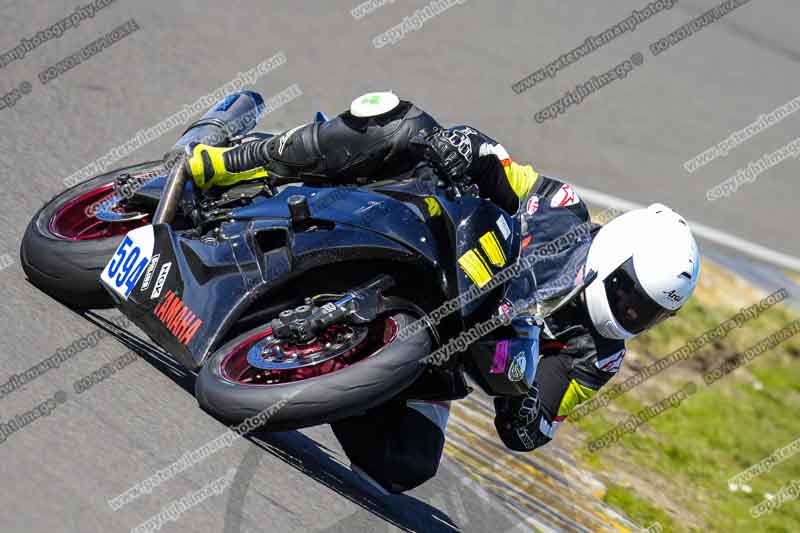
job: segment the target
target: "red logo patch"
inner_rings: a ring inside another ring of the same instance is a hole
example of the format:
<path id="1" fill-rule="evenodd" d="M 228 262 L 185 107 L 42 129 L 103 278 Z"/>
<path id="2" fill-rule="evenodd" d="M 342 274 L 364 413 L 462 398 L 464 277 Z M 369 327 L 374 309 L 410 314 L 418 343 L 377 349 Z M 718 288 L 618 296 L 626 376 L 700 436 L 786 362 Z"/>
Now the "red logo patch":
<path id="1" fill-rule="evenodd" d="M 533 195 L 527 202 L 526 210 L 528 215 L 532 215 L 536 213 L 539 207 L 539 196 Z"/>
<path id="2" fill-rule="evenodd" d="M 551 207 L 567 207 L 580 203 L 580 198 L 574 190 L 569 184 L 564 184 L 554 196 L 551 202 Z"/>
<path id="3" fill-rule="evenodd" d="M 595 364 L 600 369 L 605 372 L 612 373 L 618 372 L 623 362 L 626 351 L 625 348 L 617 353 L 603 359 L 598 359 Z"/>
<path id="4" fill-rule="evenodd" d="M 176 337 L 178 341 L 185 345 L 189 343 L 202 324 L 202 322 L 182 301 L 179 297 L 169 290 L 163 300 L 158 304 L 154 310 L 154 315 L 165 325 L 172 335 Z"/>

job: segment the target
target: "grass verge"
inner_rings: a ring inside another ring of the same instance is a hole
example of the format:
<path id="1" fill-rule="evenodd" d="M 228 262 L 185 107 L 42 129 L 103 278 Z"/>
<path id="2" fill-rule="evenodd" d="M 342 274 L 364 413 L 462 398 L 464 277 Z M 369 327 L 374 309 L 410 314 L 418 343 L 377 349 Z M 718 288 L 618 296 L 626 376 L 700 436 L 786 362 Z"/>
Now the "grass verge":
<path id="1" fill-rule="evenodd" d="M 783 462 L 742 487 L 729 487 L 728 479 L 770 455 L 774 451 L 800 437 L 800 419 L 795 415 L 800 409 L 800 335 L 795 336 L 708 387 L 701 378 L 705 372 L 796 320 L 797 316 L 779 304 L 698 351 L 692 357 L 673 366 L 572 425 L 581 432 L 575 454 L 607 484 L 606 500 L 645 527 L 658 521 L 666 531 L 796 531 L 800 520 L 800 503 L 789 502 L 757 520 L 750 515 L 750 508 L 794 479 L 800 479 L 800 456 Z M 736 312 L 765 296 L 709 261 L 704 261 L 703 271 L 696 295 L 675 318 L 668 320 L 643 337 L 630 343 L 623 371 L 614 381 L 624 380 L 644 366 L 683 346 L 686 342 L 732 317 Z M 628 417 L 684 387 L 689 382 L 695 383 L 698 391 L 675 407 L 666 410 L 611 446 L 590 452 L 585 443 L 600 437 Z"/>

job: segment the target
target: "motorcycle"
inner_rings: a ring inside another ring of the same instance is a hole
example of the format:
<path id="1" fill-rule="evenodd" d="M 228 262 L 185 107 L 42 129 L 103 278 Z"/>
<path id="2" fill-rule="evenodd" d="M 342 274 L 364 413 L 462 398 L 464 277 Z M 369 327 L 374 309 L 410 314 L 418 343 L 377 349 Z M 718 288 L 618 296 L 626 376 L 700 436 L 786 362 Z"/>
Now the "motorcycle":
<path id="1" fill-rule="evenodd" d="M 267 177 L 228 187 L 203 191 L 187 178 L 183 163 L 187 146 L 196 143 L 227 147 L 273 134 L 251 134 L 264 105 L 258 94 L 246 91 L 227 96 L 187 130 L 165 159 L 120 169 L 87 180 L 53 197 L 33 218 L 22 240 L 20 260 L 32 284 L 73 308 L 116 307 L 157 346 L 197 376 L 194 392 L 200 407 L 227 422 L 239 422 L 279 404 L 262 423 L 262 430 L 282 431 L 338 421 L 398 398 L 453 401 L 471 393 L 466 374 L 490 395 L 523 395 L 533 383 L 537 353 L 501 359 L 495 354 L 469 349 L 433 361 L 429 355 L 472 327 L 496 315 L 503 306 L 503 283 L 493 287 L 486 281 L 518 260 L 520 251 L 520 222 L 462 185 L 445 179 L 424 163 L 397 179 L 346 184 L 327 183 L 318 176 Z M 442 314 L 443 303 L 460 302 Z M 315 121 L 328 120 L 320 112 Z"/>

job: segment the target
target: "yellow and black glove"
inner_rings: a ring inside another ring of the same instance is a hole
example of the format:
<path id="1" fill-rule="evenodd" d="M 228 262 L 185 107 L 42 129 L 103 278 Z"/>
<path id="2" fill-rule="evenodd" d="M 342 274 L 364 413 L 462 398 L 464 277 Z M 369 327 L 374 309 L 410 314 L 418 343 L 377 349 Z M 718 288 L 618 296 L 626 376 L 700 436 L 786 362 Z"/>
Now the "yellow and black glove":
<path id="1" fill-rule="evenodd" d="M 214 147 L 202 144 L 197 144 L 187 149 L 188 155 L 186 163 L 186 170 L 193 179 L 196 185 L 202 189 L 207 189 L 213 186 L 230 186 L 245 181 L 264 178 L 268 176 L 268 171 L 262 166 L 248 169 L 240 168 L 244 165 L 235 163 L 234 152 L 243 147 Z"/>

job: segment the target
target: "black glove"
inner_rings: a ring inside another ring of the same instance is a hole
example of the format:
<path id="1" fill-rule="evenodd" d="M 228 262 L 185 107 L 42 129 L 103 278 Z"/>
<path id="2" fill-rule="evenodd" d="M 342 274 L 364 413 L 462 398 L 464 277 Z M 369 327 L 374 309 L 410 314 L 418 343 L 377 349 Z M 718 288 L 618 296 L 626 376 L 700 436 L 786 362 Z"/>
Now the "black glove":
<path id="1" fill-rule="evenodd" d="M 510 428 L 516 428 L 524 426 L 532 426 L 538 417 L 540 409 L 539 391 L 537 386 L 533 385 L 529 390 L 528 394 L 523 396 L 503 397 L 498 397 L 494 398 L 496 417 L 498 423 L 506 425 Z"/>
<path id="2" fill-rule="evenodd" d="M 458 182 L 464 181 L 464 178 L 473 162 L 472 142 L 468 135 L 456 130 L 436 130 L 427 140 L 427 146 L 423 155 L 443 176 Z"/>
<path id="3" fill-rule="evenodd" d="M 547 443 L 550 439 L 539 431 L 537 422 L 540 412 L 539 390 L 534 385 L 525 396 L 507 397 L 499 397 L 494 399 L 496 413 L 494 423 L 499 437 L 508 448 L 515 451 L 530 451 Z"/>

